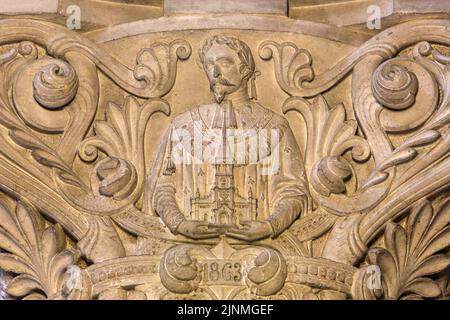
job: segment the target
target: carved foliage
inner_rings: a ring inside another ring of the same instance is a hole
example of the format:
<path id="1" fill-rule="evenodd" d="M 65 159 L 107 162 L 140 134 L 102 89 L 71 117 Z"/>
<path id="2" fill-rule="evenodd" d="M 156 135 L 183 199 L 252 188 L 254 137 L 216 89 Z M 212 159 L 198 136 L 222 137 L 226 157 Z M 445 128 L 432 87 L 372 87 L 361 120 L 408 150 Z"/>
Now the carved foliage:
<path id="1" fill-rule="evenodd" d="M 0 123 L 10 130 L 9 135 L 14 142 L 22 147 L 31 151 L 31 155 L 39 164 L 59 170 L 60 174 L 60 178 L 68 183 L 81 186 L 82 184 L 74 172 L 57 151 L 47 146 L 30 127 L 24 124 L 22 120 L 34 127 L 39 129 L 60 130 L 61 122 L 54 129 L 50 128 L 46 125 L 43 127 L 36 123 L 36 119 L 41 119 L 41 116 L 29 121 L 30 117 L 27 113 L 36 113 L 31 110 L 26 111 L 22 109 L 25 106 L 31 108 L 37 103 L 33 101 L 29 102 L 26 99 L 26 91 L 19 90 L 21 94 L 17 95 L 16 90 L 16 86 L 23 86 L 23 81 L 15 81 L 17 75 L 15 74 L 19 69 L 18 76 L 19 78 L 30 65 L 38 63 L 37 70 L 42 73 L 37 73 L 36 87 L 34 91 L 35 95 L 43 105 L 47 105 L 51 108 L 56 106 L 61 107 L 61 103 L 65 101 L 68 93 L 72 96 L 69 100 L 73 98 L 73 92 L 77 87 L 77 79 L 72 68 L 64 62 L 55 59 L 51 65 L 49 60 L 42 59 L 38 60 L 38 49 L 33 43 L 27 42 L 22 42 L 18 47 L 13 49 L 1 59 L 0 68 L 0 74 L 5 81 L 3 89 L 0 93 Z M 65 71 L 58 75 L 58 80 L 70 78 L 72 83 L 70 93 L 65 90 L 69 84 L 65 83 L 61 88 L 51 90 L 51 86 L 55 85 L 55 77 L 50 75 L 64 69 Z M 14 87 L 14 100 L 11 100 L 8 91 L 8 87 Z M 30 94 L 34 93 L 32 88 Z M 18 57 L 19 53 L 23 57 Z M 58 95 L 57 99 L 54 94 Z M 42 72 L 42 68 L 46 70 Z M 31 81 L 29 85 L 31 89 Z M 44 110 L 40 105 L 40 109 Z"/>
<path id="2" fill-rule="evenodd" d="M 161 97 L 167 94 L 172 88 L 175 82 L 176 75 L 177 59 L 184 60 L 188 59 L 190 57 L 192 49 L 188 42 L 181 40 L 175 40 L 169 44 L 159 43 L 155 43 L 149 48 L 144 48 L 138 53 L 134 70 L 134 77 L 138 80 L 142 80 L 147 84 L 149 93 L 151 97 Z"/>
<path id="3" fill-rule="evenodd" d="M 108 197 L 113 197 L 117 200 L 122 200 L 131 195 L 137 186 L 141 187 L 145 173 L 144 158 L 144 133 L 150 118 L 155 112 L 162 112 L 168 115 L 170 111 L 169 105 L 161 99 L 149 100 L 141 106 L 134 97 L 128 97 L 122 107 L 112 103 L 107 104 L 105 121 L 96 121 L 94 125 L 95 136 L 84 140 L 79 149 L 79 153 L 82 159 L 87 162 L 95 160 L 98 156 L 98 150 L 104 152 L 108 157 L 97 163 L 96 168 L 92 177 L 93 187 L 97 186 L 98 190 L 92 190 Z"/>
<path id="4" fill-rule="evenodd" d="M 322 96 L 319 96 L 311 103 L 302 98 L 296 97 L 291 98 L 286 101 L 283 107 L 283 112 L 296 111 L 304 118 L 307 129 L 307 142 L 305 158 L 305 167 L 311 183 L 316 190 L 325 196 L 331 193 L 342 193 L 346 191 L 344 180 L 351 176 L 352 170 L 349 164 L 339 157 L 348 150 L 351 150 L 353 158 L 358 161 L 365 161 L 370 155 L 370 150 L 365 140 L 356 135 L 357 125 L 355 121 L 345 119 L 346 116 L 344 106 L 340 104 L 330 109 Z"/>
<path id="5" fill-rule="evenodd" d="M 179 245 L 181 246 L 176 246 L 167 251 L 164 255 L 160 265 L 161 281 L 166 288 L 172 292 L 186 294 L 184 293 L 189 293 L 197 289 L 201 280 L 200 269 L 197 263 L 197 259 L 190 256 L 189 251 L 194 247 L 190 245 Z"/>
<path id="6" fill-rule="evenodd" d="M 351 263 L 354 257 L 366 252 L 366 243 L 385 226 L 385 248 L 370 248 L 366 262 L 380 266 L 382 274 L 382 290 L 369 290 L 366 285 L 367 269 L 363 267 L 356 275 L 353 288 L 355 298 L 435 298 L 442 293 L 431 277 L 449 266 L 449 256 L 441 253 L 449 244 L 449 202 L 434 208 L 426 201 L 414 207 L 404 227 L 389 220 L 397 217 L 411 202 L 448 184 L 448 128 L 450 116 L 449 58 L 424 41 L 412 49 L 412 57 L 390 59 L 405 48 L 423 39 L 448 45 L 448 22 L 431 20 L 397 27 L 370 41 L 321 75 L 314 76 L 311 54 L 290 42 L 265 41 L 259 48 L 261 59 L 274 61 L 276 79 L 281 88 L 291 96 L 284 105 L 284 111 L 296 110 L 305 118 L 308 136 L 305 164 L 312 193 L 320 209 L 294 223 L 291 230 L 302 242 L 320 236 L 335 223 L 336 217 L 327 213 L 345 214 L 354 213 L 354 220 L 335 228 L 343 237 L 327 237 L 335 255 L 327 258 Z M 110 219 L 90 219 L 89 214 L 110 215 L 130 210 L 141 194 L 145 174 L 143 136 L 151 115 L 159 111 L 169 114 L 169 105 L 161 99 L 175 84 L 177 61 L 187 59 L 191 53 L 191 46 L 184 40 L 153 44 L 138 53 L 135 66 L 129 68 L 114 59 L 102 49 L 81 36 L 45 22 L 29 21 L 22 28 L 20 20 L 6 19 L 0 22 L 2 45 L 33 38 L 41 48 L 30 42 L 24 42 L 0 58 L 0 75 L 3 81 L 0 93 L 0 123 L 9 130 L 9 137 L 0 141 L 2 157 L 26 173 L 12 187 L 29 192 L 22 180 L 38 185 L 35 180 L 28 181 L 30 174 L 51 190 L 46 195 L 58 204 L 66 201 L 86 215 L 83 219 L 91 223 L 78 244 L 83 254 L 95 263 L 126 255 Z M 65 237 L 60 225 L 46 227 L 42 218 L 33 207 L 19 202 L 14 210 L 0 206 L 0 267 L 17 275 L 8 284 L 8 294 L 29 299 L 60 298 L 65 269 L 76 261 L 76 255 L 65 248 Z M 180 245 L 167 250 L 160 264 L 162 283 L 173 292 L 192 295 L 204 280 L 201 263 L 212 262 L 245 261 L 240 289 L 250 287 L 256 294 L 268 297 L 282 289 L 286 279 L 286 262 L 278 251 L 266 248 L 226 249 L 227 254 L 217 256 L 219 250 L 191 245 Z M 97 66 L 122 89 L 136 96 L 150 99 L 142 104 L 131 96 L 121 107 L 112 103 L 107 106 L 105 120 L 93 121 L 97 110 L 98 96 Z M 354 69 L 352 92 L 356 121 L 346 119 L 344 106 L 340 105 L 330 108 L 320 94 L 329 89 Z M 376 167 L 365 184 L 356 184 L 356 190 L 348 190 L 348 178 L 357 178 L 350 162 L 345 161 L 342 156 L 348 150 L 352 151 L 353 160 L 363 162 L 372 154 Z M 294 274 L 326 279 L 338 277 L 326 268 L 331 260 L 321 259 L 324 265 L 290 266 Z M 83 184 L 72 163 L 77 152 L 91 167 L 91 189 Z M 148 218 L 148 227 L 135 220 L 151 236 L 165 236 L 157 219 Z M 393 146 L 386 132 L 417 130 L 397 146 Z M 362 249 L 348 259 L 344 250 L 351 239 Z M 56 135 L 56 147 L 44 142 L 40 134 Z M 418 148 L 434 143 L 436 147 L 423 155 Z M 220 297 L 221 289 L 209 291 L 212 297 Z M 84 139 L 93 124 L 94 136 Z M 358 125 L 365 139 L 357 135 Z M 49 56 L 39 56 L 43 48 Z M 312 102 L 302 97 L 317 97 Z M 324 282 L 318 282 L 313 285 L 319 288 Z M 0 172 L 7 182 L 8 174 Z M 343 281 L 350 286 L 346 275 Z M 300 254 L 302 250 L 290 250 Z"/>
<path id="7" fill-rule="evenodd" d="M 450 266 L 450 258 L 446 253 L 438 253 L 447 247 L 450 242 L 450 202 L 449 200 L 434 209 L 429 201 L 424 201 L 415 206 L 407 219 L 405 227 L 390 221 L 386 226 L 384 240 L 386 248 L 373 248 L 368 251 L 367 262 L 371 265 L 379 266 L 381 272 L 382 288 L 374 288 L 370 289 L 367 285 L 369 278 L 367 267 L 360 269 L 356 275 L 353 290 L 354 297 L 358 299 L 372 299 L 376 298 L 393 299 L 404 299 L 435 298 L 441 296 L 441 289 L 429 276 L 440 272 Z"/>
<path id="8" fill-rule="evenodd" d="M 40 51 L 34 43 L 24 42 L 17 48 L 2 57 L 0 62 L 3 66 L 0 72 L 5 81 L 0 100 L 0 123 L 10 129 L 10 136 L 14 143 L 30 151 L 34 160 L 16 156 L 19 166 L 26 170 L 34 167 L 32 174 L 62 194 L 67 201 L 73 206 L 94 214 L 111 214 L 131 204 L 141 193 L 145 172 L 143 142 L 145 129 L 152 114 L 159 111 L 169 114 L 170 106 L 159 98 L 168 93 L 173 86 L 176 78 L 177 61 L 187 59 L 191 53 L 191 46 L 185 40 L 176 40 L 168 44 L 159 42 L 141 50 L 138 54 L 130 85 L 124 79 L 129 74 L 123 75 L 117 70 L 124 69 L 123 65 L 92 44 L 90 49 L 98 52 L 103 62 L 90 54 L 82 55 L 85 49 L 84 40 L 74 35 L 70 37 L 63 32 L 67 36 L 57 44 L 66 46 L 63 57 L 40 56 Z M 95 121 L 95 137 L 89 138 L 84 142 L 80 154 L 83 160 L 91 162 L 97 158 L 97 149 L 103 151 L 109 157 L 95 164 L 91 181 L 91 188 L 85 184 L 78 171 L 73 166 L 78 147 L 92 125 L 92 121 L 96 113 L 99 93 L 97 71 L 96 67 L 103 68 L 120 87 L 133 92 L 134 88 L 150 99 L 141 107 L 135 98 L 128 98 L 123 108 L 113 104 L 108 105 L 106 121 Z M 59 134 L 57 148 L 44 141 L 39 133 Z M 13 88 L 12 100 L 8 92 L 9 87 Z M 55 54 L 52 50 L 48 49 L 48 55 Z M 98 201 L 98 195 L 106 196 Z M 114 204 L 108 197 L 119 202 Z M 73 36 L 72 42 L 65 42 Z M 51 169 L 50 176 L 47 168 Z"/>
<path id="9" fill-rule="evenodd" d="M 281 88 L 287 93 L 292 95 L 302 91 L 303 82 L 311 82 L 314 78 L 314 72 L 311 66 L 312 60 L 310 53 L 306 50 L 302 48 L 298 48 L 293 42 L 284 42 L 280 44 L 273 41 L 264 41 L 259 48 L 259 54 L 262 59 L 267 60 L 273 59 L 276 78 Z"/>
<path id="10" fill-rule="evenodd" d="M 43 220 L 34 208 L 19 201 L 14 211 L 10 210 L 4 205 L 0 203 L 0 247 L 6 253 L 0 253 L 0 268 L 18 275 L 10 281 L 7 287 L 7 293 L 12 296 L 27 299 L 56 299 L 62 297 L 61 289 L 67 267 L 74 264 L 77 259 L 75 253 L 66 249 L 66 239 L 60 224 L 46 227 Z"/>

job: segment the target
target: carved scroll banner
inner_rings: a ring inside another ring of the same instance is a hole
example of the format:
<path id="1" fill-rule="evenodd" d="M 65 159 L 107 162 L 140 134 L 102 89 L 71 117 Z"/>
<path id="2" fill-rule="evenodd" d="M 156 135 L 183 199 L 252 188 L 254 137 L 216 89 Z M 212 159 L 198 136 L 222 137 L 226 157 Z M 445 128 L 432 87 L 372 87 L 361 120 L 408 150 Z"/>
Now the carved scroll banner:
<path id="1" fill-rule="evenodd" d="M 365 42 L 345 29 L 273 16 L 172 16 L 124 24 L 82 34 L 42 20 L 11 18 L 0 20 L 0 237 L 0 269 L 5 271 L 7 297 L 17 299 L 444 299 L 449 297 L 450 233 L 450 20 L 413 20 L 390 28 Z"/>

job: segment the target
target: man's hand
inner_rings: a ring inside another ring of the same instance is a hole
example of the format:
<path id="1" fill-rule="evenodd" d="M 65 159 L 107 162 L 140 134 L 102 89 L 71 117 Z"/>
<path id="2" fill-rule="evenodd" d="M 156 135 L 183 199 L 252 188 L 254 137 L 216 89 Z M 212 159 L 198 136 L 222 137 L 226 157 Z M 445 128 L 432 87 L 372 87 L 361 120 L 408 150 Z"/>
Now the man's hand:
<path id="1" fill-rule="evenodd" d="M 240 223 L 244 226 L 241 228 L 231 228 L 227 230 L 226 235 L 238 239 L 246 241 L 254 241 L 269 237 L 273 234 L 272 228 L 269 222 L 265 221 L 249 221 Z"/>
<path id="2" fill-rule="evenodd" d="M 218 237 L 219 235 L 218 230 L 209 227 L 209 223 L 201 221 L 184 221 L 177 227 L 177 232 L 189 238 L 198 240 L 199 239 L 204 239 Z"/>

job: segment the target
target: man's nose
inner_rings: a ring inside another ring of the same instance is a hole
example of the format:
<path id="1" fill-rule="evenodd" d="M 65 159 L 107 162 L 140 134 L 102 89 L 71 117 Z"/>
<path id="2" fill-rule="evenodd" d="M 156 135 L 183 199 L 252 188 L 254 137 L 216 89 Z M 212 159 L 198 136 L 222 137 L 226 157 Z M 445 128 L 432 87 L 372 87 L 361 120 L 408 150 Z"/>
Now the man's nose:
<path id="1" fill-rule="evenodd" d="M 215 65 L 214 68 L 213 72 L 214 72 L 213 74 L 215 78 L 219 77 L 221 75 L 221 71 L 219 66 L 217 65 Z"/>

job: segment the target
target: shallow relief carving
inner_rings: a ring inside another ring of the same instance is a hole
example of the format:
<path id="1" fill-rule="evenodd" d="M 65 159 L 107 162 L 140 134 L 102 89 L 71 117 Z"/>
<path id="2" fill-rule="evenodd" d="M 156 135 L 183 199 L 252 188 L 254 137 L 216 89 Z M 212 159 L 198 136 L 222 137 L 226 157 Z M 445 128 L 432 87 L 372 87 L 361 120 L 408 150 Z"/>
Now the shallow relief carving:
<path id="1" fill-rule="evenodd" d="M 318 68 L 315 62 L 314 45 L 300 47 L 296 40 L 265 39 L 246 43 L 245 31 L 231 30 L 212 32 L 196 31 L 195 38 L 184 40 L 173 35 L 150 42 L 140 41 L 132 66 L 122 50 L 111 52 L 86 37 L 43 21 L 8 19 L 0 21 L 1 41 L 0 74 L 3 81 L 0 94 L 0 184 L 2 192 L 0 214 L 0 268 L 8 272 L 6 291 L 11 298 L 28 299 L 358 299 L 443 298 L 448 295 L 449 237 L 449 96 L 449 20 L 414 21 L 391 28 L 337 61 Z M 244 134 L 249 141 L 255 137 L 269 146 L 252 159 L 250 143 L 243 143 L 247 156 L 228 159 L 229 154 L 214 154 L 213 162 L 197 161 L 194 137 L 199 133 L 206 145 L 210 134 L 227 145 Z M 197 87 L 202 94 L 186 91 L 181 72 L 194 69 L 205 74 Z M 276 100 L 263 100 L 267 90 L 273 90 Z M 261 87 L 258 80 L 264 77 L 273 87 Z M 158 145 L 152 145 L 149 138 L 157 130 Z M 264 140 L 259 133 L 266 132 L 277 140 Z M 185 105 L 173 105 L 182 94 Z M 275 170 L 261 174 L 270 164 Z"/>

